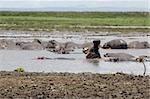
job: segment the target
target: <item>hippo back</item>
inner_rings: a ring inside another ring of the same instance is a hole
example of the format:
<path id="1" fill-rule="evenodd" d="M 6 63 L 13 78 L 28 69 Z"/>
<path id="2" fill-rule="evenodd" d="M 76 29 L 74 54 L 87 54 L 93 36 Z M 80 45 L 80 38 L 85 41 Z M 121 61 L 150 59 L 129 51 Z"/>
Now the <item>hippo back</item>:
<path id="1" fill-rule="evenodd" d="M 106 57 L 113 58 L 117 58 L 119 62 L 120 61 L 132 61 L 134 58 L 135 57 L 129 54 L 123 53 L 107 53 L 103 56 Z"/>
<path id="2" fill-rule="evenodd" d="M 128 48 L 139 49 L 141 49 L 150 48 L 150 44 L 147 42 L 146 41 L 142 42 L 136 41 L 132 41 L 134 42 L 131 42 L 128 44 Z"/>
<path id="3" fill-rule="evenodd" d="M 124 40 L 120 39 L 115 39 L 117 40 L 112 40 L 104 44 L 102 48 L 106 49 L 110 49 L 108 48 L 113 49 L 127 49 L 127 44 Z"/>

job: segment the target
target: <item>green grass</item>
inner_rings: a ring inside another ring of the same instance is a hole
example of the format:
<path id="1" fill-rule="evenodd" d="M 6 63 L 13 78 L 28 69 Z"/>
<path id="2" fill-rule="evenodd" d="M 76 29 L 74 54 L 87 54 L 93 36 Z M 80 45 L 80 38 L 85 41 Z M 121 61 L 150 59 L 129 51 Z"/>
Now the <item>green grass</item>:
<path id="1" fill-rule="evenodd" d="M 118 31 L 118 29 L 114 29 L 98 28 L 82 28 L 77 26 L 150 26 L 149 17 L 149 13 L 143 12 L 144 13 L 130 12 L 131 13 L 123 12 L 98 12 L 0 12 L 0 29 L 11 30 L 29 30 L 40 31 L 38 30 L 45 31 L 51 31 L 55 30 L 62 31 L 96 31 L 94 32 L 103 31 Z M 148 31 L 148 29 L 126 29 L 127 30 L 131 30 L 135 31 L 137 30 L 144 31 Z M 125 31 L 125 29 L 123 29 L 121 30 Z"/>

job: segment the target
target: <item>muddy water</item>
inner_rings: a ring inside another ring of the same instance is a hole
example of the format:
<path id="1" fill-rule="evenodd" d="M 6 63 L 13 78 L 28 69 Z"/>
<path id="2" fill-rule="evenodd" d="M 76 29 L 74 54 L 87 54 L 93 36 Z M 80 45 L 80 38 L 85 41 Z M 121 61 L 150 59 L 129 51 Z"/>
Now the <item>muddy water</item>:
<path id="1" fill-rule="evenodd" d="M 23 67 L 26 71 L 33 72 L 70 72 L 75 73 L 82 72 L 103 73 L 109 73 L 122 72 L 132 74 L 143 74 L 144 70 L 143 66 L 141 63 L 133 62 L 121 62 L 117 63 L 109 62 L 105 62 L 102 60 L 87 60 L 85 59 L 85 55 L 83 54 L 81 49 L 76 50 L 70 54 L 60 55 L 62 54 L 57 54 L 46 51 L 28 51 L 8 50 L 0 50 L 0 70 L 6 70 L 11 71 L 19 67 Z M 70 41 L 74 42 L 79 43 L 89 42 L 95 39 L 100 39 L 102 44 L 110 40 L 115 39 L 123 39 L 128 42 L 135 41 L 135 40 L 142 41 L 146 41 L 150 42 L 150 40 L 149 36 L 127 36 L 117 35 L 105 36 L 94 34 L 64 34 L 58 33 L 45 34 L 47 33 L 39 34 L 23 34 L 17 33 L 13 35 L 10 33 L 6 33 L 5 35 L 3 34 L 0 35 L 0 39 L 11 39 L 17 41 L 29 41 L 35 39 L 39 39 L 45 41 L 51 40 L 53 39 L 62 42 Z M 101 56 L 106 53 L 111 52 L 116 52 L 114 53 L 122 52 L 131 54 L 135 56 L 144 55 L 149 55 L 150 53 L 150 49 L 139 49 L 119 50 L 108 50 L 100 49 Z M 53 59 L 51 60 L 35 60 L 36 56 L 37 58 L 39 56 L 43 56 L 48 57 Z M 150 62 L 145 62 L 147 70 L 146 74 L 150 74 Z M 67 58 L 69 59 L 54 59 L 57 58 L 63 58 Z"/>
<path id="2" fill-rule="evenodd" d="M 92 39 L 99 39 L 101 40 L 101 44 L 102 44 L 110 40 L 115 39 L 122 39 L 128 42 L 135 41 L 135 40 L 142 41 L 148 41 L 150 44 L 150 33 L 137 33 L 139 32 L 133 33 L 129 33 L 123 34 L 119 32 L 115 33 L 117 32 L 105 33 L 107 32 L 97 33 L 91 33 L 93 32 L 87 33 L 81 33 L 83 32 L 79 33 L 65 32 L 61 33 L 63 32 L 49 32 L 51 33 L 45 32 L 25 32 L 9 31 L 0 31 L 0 39 L 11 39 L 15 41 L 32 41 L 34 39 L 38 39 L 46 41 L 52 40 L 56 40 L 61 42 L 65 42 L 70 41 L 77 43 L 81 43 L 90 42 L 94 40 Z"/>
<path id="3" fill-rule="evenodd" d="M 26 71 L 33 72 L 71 72 L 75 73 L 82 72 L 103 73 L 107 73 L 122 72 L 132 74 L 143 74 L 144 69 L 142 64 L 141 63 L 133 62 L 121 62 L 117 63 L 109 62 L 105 62 L 102 60 L 86 60 L 84 54 L 80 53 L 82 51 L 78 50 L 70 54 L 68 54 L 62 55 L 53 53 L 46 51 L 20 51 L 10 50 L 12 51 L 1 50 L 0 53 L 0 70 L 6 70 L 11 71 L 15 69 L 16 68 L 21 67 L 25 68 Z M 106 52 L 128 52 L 134 55 L 142 55 L 148 52 L 148 50 L 122 50 L 115 50 L 111 51 L 107 50 L 100 50 L 102 55 Z M 64 58 L 69 58 L 67 59 L 61 59 L 43 60 L 35 60 L 34 58 L 38 57 L 39 56 L 45 56 L 51 58 L 59 58 L 63 57 Z M 146 62 L 147 70 L 147 74 L 149 74 L 150 72 L 150 63 L 148 62 Z"/>

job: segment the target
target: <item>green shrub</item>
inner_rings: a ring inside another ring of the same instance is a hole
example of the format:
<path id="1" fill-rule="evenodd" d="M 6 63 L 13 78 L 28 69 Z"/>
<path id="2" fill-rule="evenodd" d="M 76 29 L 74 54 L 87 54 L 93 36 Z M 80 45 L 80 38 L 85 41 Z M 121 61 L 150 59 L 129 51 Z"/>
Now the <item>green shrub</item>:
<path id="1" fill-rule="evenodd" d="M 25 72 L 24 68 L 20 67 L 16 69 L 13 71 L 20 72 Z"/>

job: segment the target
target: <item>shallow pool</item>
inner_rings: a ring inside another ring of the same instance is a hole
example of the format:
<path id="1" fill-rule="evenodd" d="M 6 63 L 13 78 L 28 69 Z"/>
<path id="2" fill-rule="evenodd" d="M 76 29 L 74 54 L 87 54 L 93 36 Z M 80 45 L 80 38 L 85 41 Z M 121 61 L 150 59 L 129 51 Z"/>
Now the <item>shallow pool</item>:
<path id="1" fill-rule="evenodd" d="M 132 74 L 143 74 L 144 70 L 143 64 L 142 63 L 132 62 L 120 62 L 116 63 L 110 62 L 106 62 L 102 60 L 89 60 L 85 59 L 85 55 L 81 53 L 81 50 L 78 50 L 70 54 L 57 54 L 46 51 L 25 51 L 7 50 L 1 50 L 0 53 L 0 70 L 9 71 L 11 71 L 19 67 L 23 67 L 26 71 L 31 72 L 69 72 L 76 73 L 83 72 L 102 73 L 111 73 L 120 72 Z M 104 53 L 109 52 L 127 52 L 133 55 L 144 55 L 148 53 L 148 50 L 104 50 L 100 49 L 101 55 L 102 57 Z M 36 60 L 35 58 L 39 56 L 43 56 L 51 58 L 59 58 L 63 57 L 64 58 L 69 58 L 67 59 L 61 59 L 43 60 Z M 146 62 L 147 73 L 145 74 L 149 74 L 150 72 L 150 62 Z M 73 57 L 73 60 L 69 60 L 72 59 Z"/>
<path id="2" fill-rule="evenodd" d="M 75 73 L 82 72 L 103 73 L 109 73 L 122 72 L 132 74 L 143 74 L 144 70 L 143 64 L 142 63 L 132 62 L 120 62 L 116 63 L 110 62 L 106 62 L 102 60 L 87 60 L 86 61 L 85 56 L 82 52 L 82 49 L 78 49 L 76 50 L 70 54 L 66 54 L 60 55 L 62 54 L 57 54 L 46 51 L 31 51 L 11 50 L 0 50 L 0 70 L 11 71 L 19 67 L 23 67 L 26 71 L 31 72 L 70 72 Z M 96 39 L 100 39 L 101 40 L 101 44 L 103 44 L 108 41 L 114 39 L 122 39 L 128 42 L 135 41 L 148 41 L 150 44 L 150 40 L 149 36 L 123 36 L 119 35 L 103 36 L 98 34 L 86 33 L 67 33 L 69 34 L 61 33 L 30 33 L 26 32 L 24 33 L 8 31 L 4 32 L 0 33 L 0 39 L 11 39 L 17 41 L 27 41 L 35 39 L 39 39 L 44 41 L 53 40 L 51 39 L 56 40 L 60 42 L 65 42 L 70 41 L 81 44 L 81 43 L 94 41 L 92 40 Z M 117 53 L 121 52 L 122 53 L 126 53 L 131 54 L 135 56 L 146 55 L 150 55 L 150 49 L 138 49 L 118 50 L 108 50 L 100 49 L 101 56 L 106 53 L 110 53 L 112 52 Z M 50 58 L 59 58 L 64 57 L 62 58 L 67 58 L 69 59 L 64 59 L 44 60 L 36 60 L 35 58 L 39 57 L 37 56 L 44 56 Z M 150 62 L 145 62 L 147 70 L 146 74 L 150 74 Z M 73 57 L 73 60 L 69 60 L 72 59 Z"/>

